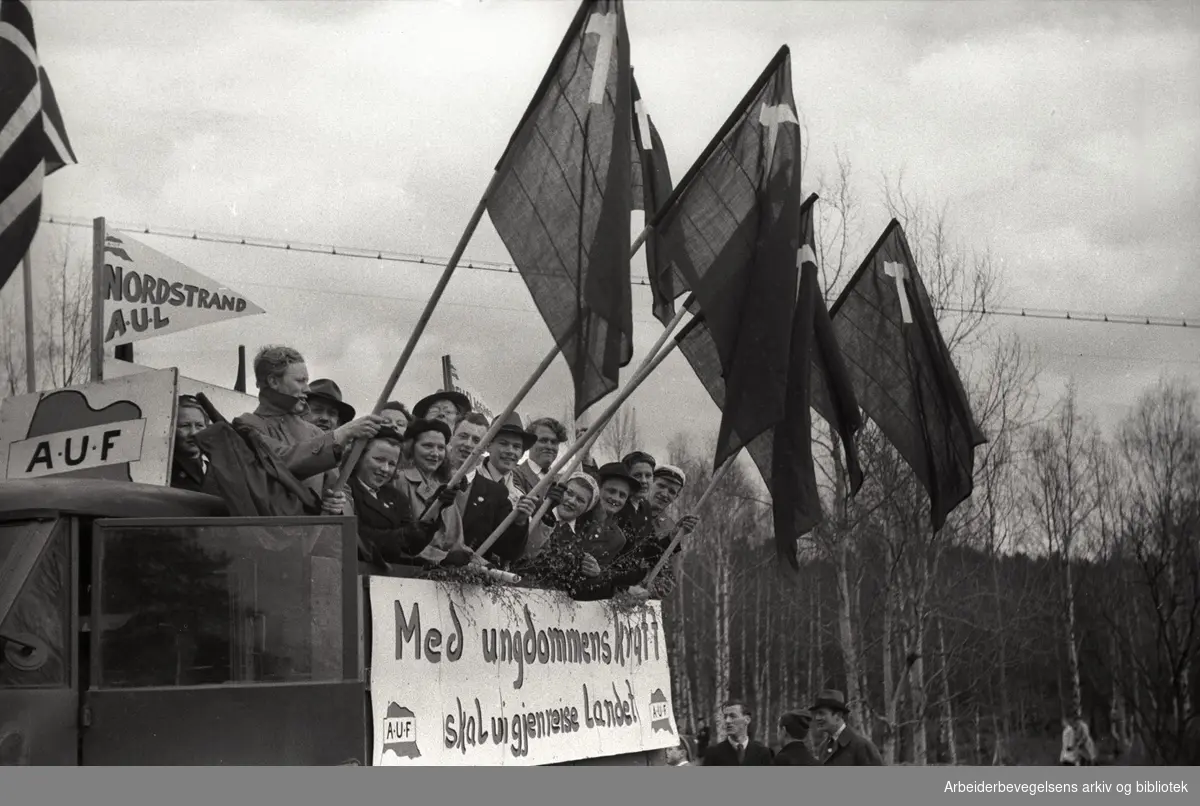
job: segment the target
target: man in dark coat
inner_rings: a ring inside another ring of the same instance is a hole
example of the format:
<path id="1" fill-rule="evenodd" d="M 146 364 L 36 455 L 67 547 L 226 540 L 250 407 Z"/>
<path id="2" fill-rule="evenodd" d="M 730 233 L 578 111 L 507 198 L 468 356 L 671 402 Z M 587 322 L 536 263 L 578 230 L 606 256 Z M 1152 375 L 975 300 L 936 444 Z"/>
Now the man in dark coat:
<path id="1" fill-rule="evenodd" d="M 198 492 L 203 490 L 208 461 L 194 439 L 195 435 L 210 425 L 207 413 L 195 397 L 188 395 L 181 395 L 178 402 L 175 427 L 175 440 L 172 472 L 170 487 Z"/>
<path id="2" fill-rule="evenodd" d="M 764 745 L 749 738 L 749 728 L 751 721 L 751 715 L 746 705 L 739 702 L 729 702 L 723 709 L 723 719 L 726 739 L 706 750 L 703 759 L 703 766 L 772 766 L 773 752 Z"/>
<path id="3" fill-rule="evenodd" d="M 806 710 L 789 711 L 781 717 L 780 723 L 783 745 L 779 752 L 774 756 L 773 764 L 777 766 L 816 766 L 817 762 L 806 744 L 810 724 L 812 720 L 812 713 Z"/>
<path id="4" fill-rule="evenodd" d="M 870 740 L 857 734 L 846 725 L 845 720 L 848 711 L 842 691 L 824 690 L 817 698 L 811 709 L 817 729 L 826 737 L 818 755 L 818 762 L 825 765 L 838 766 L 882 766 L 883 762 L 878 751 Z"/>

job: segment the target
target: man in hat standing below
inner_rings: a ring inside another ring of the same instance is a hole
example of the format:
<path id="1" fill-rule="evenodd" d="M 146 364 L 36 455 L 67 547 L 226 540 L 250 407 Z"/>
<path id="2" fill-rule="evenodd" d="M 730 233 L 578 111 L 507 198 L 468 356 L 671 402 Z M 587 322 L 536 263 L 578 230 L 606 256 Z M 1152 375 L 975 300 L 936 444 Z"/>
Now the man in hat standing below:
<path id="1" fill-rule="evenodd" d="M 443 390 L 422 398 L 413 408 L 413 414 L 416 419 L 428 419 L 439 420 L 446 423 L 453 432 L 459 421 L 472 410 L 472 406 L 466 395 L 456 391 L 447 391 Z"/>
<path id="2" fill-rule="evenodd" d="M 816 758 L 820 764 L 834 766 L 882 766 L 883 762 L 878 751 L 870 740 L 857 734 L 845 724 L 845 719 L 848 711 L 842 691 L 826 690 L 820 693 L 811 709 L 817 730 L 826 737 Z"/>
<path id="3" fill-rule="evenodd" d="M 795 710 L 784 714 L 781 718 L 779 724 L 781 732 L 782 748 L 772 761 L 774 766 L 816 766 L 817 762 L 807 746 L 806 742 L 812 717 L 811 711 L 803 710 Z"/>
<path id="4" fill-rule="evenodd" d="M 772 766 L 772 751 L 761 743 L 749 738 L 749 728 L 751 721 L 751 713 L 744 703 L 734 701 L 726 704 L 722 713 L 726 739 L 706 750 L 703 759 L 703 766 Z"/>
<path id="5" fill-rule="evenodd" d="M 524 493 L 514 484 L 513 473 L 521 457 L 536 441 L 534 437 L 522 427 L 520 415 L 514 411 L 501 427 L 488 447 L 488 454 L 479 467 L 479 476 L 503 485 L 508 492 L 510 503 L 515 507 Z"/>
<path id="6" fill-rule="evenodd" d="M 340 388 L 335 382 L 329 379 L 319 379 L 310 383 L 307 398 L 308 408 L 304 415 L 304 419 L 327 433 L 356 418 L 355 408 L 344 402 Z"/>

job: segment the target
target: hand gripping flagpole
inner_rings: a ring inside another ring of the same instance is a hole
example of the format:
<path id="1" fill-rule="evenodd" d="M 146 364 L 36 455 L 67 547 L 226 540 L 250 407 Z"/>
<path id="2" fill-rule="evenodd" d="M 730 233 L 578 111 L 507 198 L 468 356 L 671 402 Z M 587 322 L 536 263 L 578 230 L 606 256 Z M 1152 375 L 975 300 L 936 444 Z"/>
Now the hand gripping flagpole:
<path id="1" fill-rule="evenodd" d="M 671 542 L 651 571 L 641 583 L 641 587 L 648 589 L 667 563 L 683 538 L 684 534 L 682 527 L 677 525 Z M 704 505 L 721 480 L 733 466 L 741 450 L 729 458 L 721 468 L 712 476 L 708 486 L 691 510 L 690 515 L 698 515 Z"/>
<path id="2" fill-rule="evenodd" d="M 498 169 L 493 175 L 469 221 L 422 313 L 412 331 L 403 351 L 392 372 L 373 410 L 373 414 L 379 414 L 387 403 L 417 344 L 434 311 L 485 211 L 489 199 L 502 175 Z M 338 476 L 331 490 L 336 494 L 342 491 L 353 469 L 361 457 L 366 440 L 355 440 L 340 467 Z"/>
<path id="3" fill-rule="evenodd" d="M 679 343 L 673 340 L 667 343 L 673 331 L 688 310 L 686 302 L 677 312 L 629 382 L 601 414 L 585 439 L 575 443 L 563 456 L 559 457 L 529 493 L 528 497 L 538 497 L 544 495 L 557 476 L 569 462 L 592 445 L 608 422 L 642 382 L 659 366 Z M 481 557 L 503 535 L 516 519 L 518 514 L 515 508 L 474 552 Z M 542 515 L 547 505 L 543 502 Z"/>

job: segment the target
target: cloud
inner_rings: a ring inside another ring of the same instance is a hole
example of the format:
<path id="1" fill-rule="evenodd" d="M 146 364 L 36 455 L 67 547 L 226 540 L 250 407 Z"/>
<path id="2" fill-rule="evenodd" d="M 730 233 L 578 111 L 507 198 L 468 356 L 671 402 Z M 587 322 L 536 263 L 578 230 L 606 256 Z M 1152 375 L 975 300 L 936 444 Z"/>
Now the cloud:
<path id="1" fill-rule="evenodd" d="M 835 147 L 854 162 L 864 215 L 849 261 L 859 260 L 886 223 L 877 178 L 904 172 L 913 189 L 937 206 L 947 202 L 954 233 L 968 248 L 989 249 L 1003 270 L 1009 305 L 1200 315 L 1191 279 L 1200 245 L 1197 178 L 1200 174 L 1200 23 L 1191 3 L 769 3 L 723 1 L 626 4 L 639 84 L 666 143 L 678 180 L 783 42 L 791 47 L 796 98 L 812 139 L 806 190 L 832 168 Z M 452 250 L 576 8 L 575 3 L 509 2 L 202 3 L 37 2 L 39 51 L 51 75 L 80 163 L 47 181 L 46 212 L 444 256 Z M 308 255 L 149 237 L 147 243 L 243 291 L 270 314 L 139 344 L 138 356 L 222 384 L 232 379 L 237 343 L 292 342 L 309 356 L 313 372 L 335 377 L 360 409 L 373 402 L 440 274 L 440 267 Z M 464 380 L 497 408 L 539 362 L 551 343 L 519 277 L 462 269 L 454 276 L 395 394 L 409 403 L 440 383 L 440 355 L 451 353 Z M 1022 321 L 1008 323 L 1042 350 L 1048 390 L 1075 374 L 1090 404 L 1111 419 L 1135 400 L 1139 383 L 1165 366 L 1196 379 L 1195 332 Z M 676 431 L 692 430 L 702 445 L 716 429 L 718 413 L 683 359 L 674 355 L 632 400 L 651 449 L 663 452 Z M 561 414 L 571 386 L 560 360 L 521 408 L 522 414 Z M 649 292 L 636 288 L 635 363 L 661 331 L 649 314 Z M 467 251 L 467 258 L 508 259 L 486 216 Z"/>

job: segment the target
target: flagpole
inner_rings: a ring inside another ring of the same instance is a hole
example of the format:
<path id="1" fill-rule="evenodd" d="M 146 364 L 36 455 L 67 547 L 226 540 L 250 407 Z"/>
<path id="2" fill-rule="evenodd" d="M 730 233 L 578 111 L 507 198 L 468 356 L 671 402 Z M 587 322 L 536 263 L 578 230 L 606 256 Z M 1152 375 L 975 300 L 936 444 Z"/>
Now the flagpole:
<path id="1" fill-rule="evenodd" d="M 557 476 L 568 463 L 594 442 L 600 431 L 636 389 L 666 358 L 678 345 L 678 341 L 672 341 L 663 348 L 659 349 L 668 339 L 672 331 L 688 310 L 684 305 L 677 312 L 656 344 L 654 349 L 643 362 L 633 377 L 597 419 L 597 423 L 584 440 L 578 441 L 554 462 L 528 495 L 534 497 L 543 496 Z M 518 514 L 515 508 L 474 552 L 482 558 L 486 552 L 514 522 Z M 543 502 L 544 509 L 548 502 Z"/>
<path id="2" fill-rule="evenodd" d="M 652 570 L 642 582 L 641 587 L 648 589 L 665 566 L 681 541 L 684 534 L 682 528 L 677 526 L 674 533 L 673 539 Z M 712 476 L 708 486 L 689 514 L 697 515 L 719 483 L 733 466 L 741 450 L 730 457 L 722 467 Z"/>
<path id="3" fill-rule="evenodd" d="M 33 301 L 32 278 L 32 268 L 30 255 L 28 251 L 22 259 L 23 269 L 24 297 L 25 353 L 27 392 L 31 394 L 37 391 L 36 386 L 36 376 L 33 315 L 34 308 Z"/>
<path id="4" fill-rule="evenodd" d="M 106 233 L 105 217 L 98 217 L 93 220 L 93 261 L 90 352 L 91 364 L 91 381 L 94 383 L 103 380 L 104 334 L 105 324 L 103 320 L 104 248 Z"/>
<path id="5" fill-rule="evenodd" d="M 372 412 L 378 414 L 388 401 L 438 303 L 485 211 L 490 197 L 502 175 L 498 169 L 491 178 L 463 233 L 421 315 L 413 329 L 403 351 L 392 372 Z M 365 440 L 355 440 L 340 467 L 338 477 L 332 488 L 332 492 L 337 493 L 342 491 L 353 468 L 359 460 L 365 447 Z"/>
<path id="6" fill-rule="evenodd" d="M 467 459 L 460 465 L 445 486 L 452 489 L 461 482 L 478 461 L 509 418 L 560 353 L 561 349 L 556 343 L 499 415 L 495 418 L 489 429 Z M 421 515 L 421 519 L 426 518 L 432 510 L 440 510 L 440 504 L 435 497 L 426 507 Z"/>

